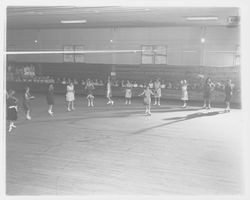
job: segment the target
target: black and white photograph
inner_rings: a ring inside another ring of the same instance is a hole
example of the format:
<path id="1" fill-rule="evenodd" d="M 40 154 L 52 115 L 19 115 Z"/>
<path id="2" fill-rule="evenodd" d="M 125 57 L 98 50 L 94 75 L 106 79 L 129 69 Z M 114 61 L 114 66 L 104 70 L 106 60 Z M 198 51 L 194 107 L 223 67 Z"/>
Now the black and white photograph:
<path id="1" fill-rule="evenodd" d="M 249 99 L 246 95 L 250 90 L 246 82 L 249 65 L 242 57 L 246 52 L 243 45 L 250 41 L 241 36 L 245 30 L 245 11 L 241 4 L 198 6 L 194 4 L 180 6 L 158 5 L 148 5 L 142 1 L 139 5 L 109 4 L 82 5 L 66 4 L 51 5 L 41 4 L 6 4 L 4 8 L 3 30 L 2 93 L 3 124 L 4 198 L 31 196 L 37 197 L 50 196 L 58 197 L 62 196 L 86 198 L 118 195 L 126 199 L 126 196 L 149 196 L 153 198 L 158 196 L 169 197 L 216 197 L 244 198 L 248 194 L 249 128 L 248 117 Z"/>

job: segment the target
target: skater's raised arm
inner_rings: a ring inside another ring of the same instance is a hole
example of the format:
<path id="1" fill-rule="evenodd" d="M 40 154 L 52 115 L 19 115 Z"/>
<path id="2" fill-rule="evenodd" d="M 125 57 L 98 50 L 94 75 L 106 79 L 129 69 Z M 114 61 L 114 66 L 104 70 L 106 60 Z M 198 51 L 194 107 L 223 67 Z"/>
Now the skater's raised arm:
<path id="1" fill-rule="evenodd" d="M 142 93 L 137 96 L 141 96 L 145 94 L 145 91 L 142 92 Z"/>

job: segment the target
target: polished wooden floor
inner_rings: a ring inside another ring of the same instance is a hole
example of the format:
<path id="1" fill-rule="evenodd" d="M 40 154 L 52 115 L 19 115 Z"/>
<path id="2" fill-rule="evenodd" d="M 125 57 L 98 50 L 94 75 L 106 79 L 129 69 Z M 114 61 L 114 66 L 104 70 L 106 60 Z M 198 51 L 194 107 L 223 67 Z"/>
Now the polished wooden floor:
<path id="1" fill-rule="evenodd" d="M 25 120 L 23 110 L 19 109 L 19 118 L 16 129 L 10 134 L 6 132 L 6 195 L 125 195 L 235 195 L 242 194 L 243 183 L 242 164 L 242 142 L 243 134 L 241 130 L 241 110 L 237 109 L 233 110 L 229 113 L 224 113 L 222 108 L 214 108 L 208 111 L 199 109 L 198 105 L 183 109 L 177 104 L 163 102 L 160 108 L 152 107 L 152 116 L 145 116 L 143 105 L 138 100 L 130 106 L 125 106 L 123 100 L 116 101 L 113 107 L 106 105 L 106 100 L 102 98 L 97 98 L 95 108 L 88 108 L 83 97 L 77 99 L 76 105 L 77 111 L 67 112 L 63 96 L 56 96 L 55 114 L 53 118 L 47 114 L 45 97 L 37 97 L 32 103 L 32 121 Z"/>

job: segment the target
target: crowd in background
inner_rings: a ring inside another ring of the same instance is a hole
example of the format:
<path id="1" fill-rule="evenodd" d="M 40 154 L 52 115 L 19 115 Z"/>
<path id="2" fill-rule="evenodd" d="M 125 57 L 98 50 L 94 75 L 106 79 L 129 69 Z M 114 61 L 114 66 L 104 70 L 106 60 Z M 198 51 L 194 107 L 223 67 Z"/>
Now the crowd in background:
<path id="1" fill-rule="evenodd" d="M 63 77 L 63 78 L 47 76 L 36 76 L 32 77 L 19 77 L 15 79 L 9 80 L 11 79 L 7 79 L 7 81 L 23 82 L 27 82 L 42 84 L 47 83 L 67 85 L 71 82 L 75 85 L 86 85 L 86 80 L 79 80 L 75 78 L 69 78 Z M 167 81 L 161 80 L 161 87 L 162 89 L 166 89 L 181 90 L 181 84 L 180 82 L 174 83 L 171 81 Z M 129 80 L 133 87 L 134 88 L 145 88 L 148 84 L 152 89 L 153 87 L 153 80 L 147 81 L 141 82 L 143 81 Z M 224 81 L 216 81 L 214 82 L 215 86 L 215 90 L 219 91 L 223 91 L 225 89 L 226 81 L 227 80 L 222 80 Z M 203 82 L 199 82 L 195 83 L 191 83 L 188 85 L 188 89 L 191 90 L 201 90 L 203 87 Z M 125 87 L 125 82 L 126 84 L 127 80 L 113 80 L 112 82 L 112 86 L 115 87 Z M 92 80 L 95 86 L 103 86 L 106 84 L 106 80 L 94 79 Z M 235 87 L 235 91 L 239 92 L 239 88 Z"/>
<path id="2" fill-rule="evenodd" d="M 66 85 L 71 82 L 75 85 L 81 85 L 85 86 L 87 78 L 85 79 L 79 79 L 72 77 L 59 77 L 36 75 L 35 66 L 31 64 L 17 67 L 8 64 L 7 71 L 7 81 L 22 82 L 28 82 L 42 84 L 46 83 L 49 84 L 59 84 Z M 182 86 L 179 80 L 161 80 L 161 88 L 164 89 L 181 90 Z M 153 84 L 154 80 L 150 80 L 143 81 L 133 80 L 129 80 L 133 88 L 145 88 L 148 84 L 150 88 L 153 88 Z M 192 82 L 188 79 L 189 84 L 188 85 L 188 90 L 202 90 L 204 81 L 203 78 L 197 78 L 197 81 L 192 80 Z M 218 81 L 216 80 L 212 80 L 215 86 L 215 90 L 220 91 L 224 91 L 226 84 L 226 80 L 222 80 Z M 125 87 L 126 80 L 120 80 L 114 79 L 111 83 L 113 87 Z M 106 86 L 106 81 L 104 76 L 103 80 L 99 79 L 92 79 L 94 86 Z M 234 90 L 236 92 L 240 92 L 240 88 L 235 85 Z"/>
<path id="3" fill-rule="evenodd" d="M 28 65 L 19 66 L 17 67 L 12 65 L 8 65 L 7 68 L 7 73 L 6 71 L 7 76 L 7 80 L 22 80 L 22 78 L 31 78 L 36 76 L 35 67 L 33 64 L 26 64 Z"/>

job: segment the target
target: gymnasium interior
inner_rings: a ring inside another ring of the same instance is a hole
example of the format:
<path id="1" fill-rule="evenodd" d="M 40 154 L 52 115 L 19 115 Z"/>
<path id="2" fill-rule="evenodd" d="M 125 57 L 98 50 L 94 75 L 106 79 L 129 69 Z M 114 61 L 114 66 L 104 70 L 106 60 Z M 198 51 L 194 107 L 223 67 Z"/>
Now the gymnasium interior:
<path id="1" fill-rule="evenodd" d="M 15 129 L 8 133 L 8 122 L 6 122 L 6 195 L 240 195 L 244 193 L 244 172 L 243 168 L 244 134 L 241 127 L 243 122 L 241 94 L 240 8 L 234 7 L 141 7 L 106 6 L 94 7 L 64 6 L 8 6 L 6 13 L 7 24 L 6 35 L 7 56 L 5 70 L 6 75 L 5 90 L 14 89 L 18 108 L 17 112 L 18 116 Z M 162 95 L 160 106 L 153 105 L 154 101 L 152 96 L 151 116 L 146 116 L 143 100 L 139 95 L 148 84 L 153 83 L 156 79 L 160 79 Z M 211 109 L 203 109 L 203 84 L 208 76 L 214 84 L 211 99 Z M 24 86 L 30 87 L 30 93 L 35 97 L 30 103 L 32 120 L 26 120 L 22 104 Z M 75 92 L 75 111 L 68 112 L 65 98 L 67 83 L 73 81 Z M 225 112 L 225 84 L 229 78 L 234 85 L 230 112 Z M 85 84 L 88 78 L 94 82 L 94 107 L 87 107 Z M 54 85 L 54 116 L 49 116 L 46 95 L 49 83 Z M 124 84 L 128 79 L 133 86 L 131 106 L 125 104 Z M 186 80 L 188 84 L 188 106 L 183 109 L 181 97 L 182 93 L 181 80 Z M 109 76 L 111 80 L 114 105 L 107 104 L 105 85 Z"/>

